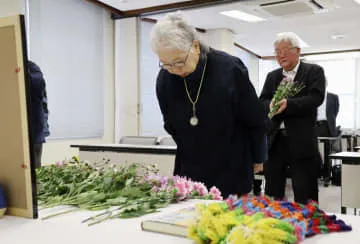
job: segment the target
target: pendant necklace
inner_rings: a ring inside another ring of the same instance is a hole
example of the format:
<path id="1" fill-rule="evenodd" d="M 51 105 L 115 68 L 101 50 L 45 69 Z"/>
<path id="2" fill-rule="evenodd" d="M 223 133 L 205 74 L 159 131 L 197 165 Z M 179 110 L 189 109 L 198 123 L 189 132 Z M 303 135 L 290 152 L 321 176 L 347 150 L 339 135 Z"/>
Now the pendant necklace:
<path id="1" fill-rule="evenodd" d="M 205 72 L 206 68 L 207 60 L 207 56 L 205 59 L 205 62 L 202 74 L 200 83 L 196 96 L 195 100 L 192 99 L 189 92 L 186 80 L 184 77 L 184 82 L 185 88 L 188 98 L 192 105 L 192 115 L 190 118 L 189 122 L 191 126 L 196 126 L 199 124 L 199 120 L 196 114 L 196 105 L 198 101 L 200 92 L 202 85 Z"/>

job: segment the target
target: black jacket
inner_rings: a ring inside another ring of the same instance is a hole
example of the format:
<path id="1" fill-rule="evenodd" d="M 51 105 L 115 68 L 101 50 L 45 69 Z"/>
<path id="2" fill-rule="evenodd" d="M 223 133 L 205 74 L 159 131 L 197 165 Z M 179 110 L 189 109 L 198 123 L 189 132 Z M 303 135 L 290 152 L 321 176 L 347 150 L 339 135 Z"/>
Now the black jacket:
<path id="1" fill-rule="evenodd" d="M 338 114 L 339 110 L 339 96 L 333 93 L 327 92 L 326 107 L 326 115 L 329 127 L 329 129 L 331 136 L 335 137 L 336 136 L 340 133 L 339 132 L 336 128 L 336 118 Z"/>
<path id="2" fill-rule="evenodd" d="M 317 114 L 317 108 L 322 102 L 324 98 L 325 88 L 325 78 L 323 68 L 315 64 L 310 64 L 301 62 L 294 81 L 303 83 L 305 87 L 301 92 L 294 97 L 287 99 L 287 107 L 285 111 L 273 117 L 272 120 L 268 120 L 268 130 L 269 152 L 270 154 L 272 144 L 278 133 L 281 122 L 284 121 L 289 140 L 289 147 L 294 158 L 304 158 L 316 156 L 318 155 L 318 145 L 315 130 L 315 126 Z M 268 113 L 269 111 L 269 105 L 281 80 L 283 79 L 282 68 L 280 68 L 273 71 L 268 74 L 262 91 L 260 96 L 260 100 Z"/>
<path id="3" fill-rule="evenodd" d="M 186 176 L 196 181 L 204 182 L 208 187 L 217 186 L 223 193 L 225 197 L 229 194 L 241 194 L 248 193 L 251 189 L 253 174 L 253 164 L 262 162 L 266 159 L 267 153 L 265 131 L 265 115 L 254 88 L 249 80 L 248 71 L 240 59 L 219 51 L 211 49 L 207 56 L 207 63 L 204 79 L 196 109 L 199 120 L 199 125 L 194 127 L 189 124 L 189 120 L 192 115 L 192 106 L 187 96 L 184 85 L 184 79 L 163 69 L 159 73 L 156 86 L 157 95 L 164 121 L 164 126 L 167 132 L 172 135 L 177 145 L 175 168 L 174 174 Z M 195 100 L 206 58 L 201 58 L 195 71 L 186 78 L 191 96 Z"/>
<path id="4" fill-rule="evenodd" d="M 47 123 L 48 113 L 46 95 L 45 81 L 42 73 L 38 65 L 31 61 L 28 61 L 28 69 L 30 81 L 30 88 L 31 94 L 30 92 L 31 123 L 31 130 L 33 143 L 38 144 L 45 142 L 45 137 L 49 135 L 48 122 Z"/>

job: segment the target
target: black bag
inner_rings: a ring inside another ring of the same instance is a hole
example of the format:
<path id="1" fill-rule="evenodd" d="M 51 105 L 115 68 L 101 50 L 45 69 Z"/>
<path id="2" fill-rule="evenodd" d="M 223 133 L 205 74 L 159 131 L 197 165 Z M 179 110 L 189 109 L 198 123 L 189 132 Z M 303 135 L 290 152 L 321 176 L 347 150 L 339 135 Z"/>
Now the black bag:
<path id="1" fill-rule="evenodd" d="M 339 186 L 341 186 L 341 165 L 334 165 L 332 168 L 332 185 Z"/>

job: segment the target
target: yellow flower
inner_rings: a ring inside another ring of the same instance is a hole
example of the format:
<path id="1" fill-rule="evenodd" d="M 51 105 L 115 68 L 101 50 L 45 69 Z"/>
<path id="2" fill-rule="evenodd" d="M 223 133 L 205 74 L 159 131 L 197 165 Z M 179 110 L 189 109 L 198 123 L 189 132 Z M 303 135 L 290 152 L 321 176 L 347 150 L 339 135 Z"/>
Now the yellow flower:
<path id="1" fill-rule="evenodd" d="M 197 243 L 202 244 L 208 243 L 215 244 L 219 243 L 240 244 L 271 244 L 292 243 L 296 243 L 296 237 L 293 235 L 294 231 L 294 227 L 290 224 L 274 218 L 265 218 L 264 213 L 256 213 L 251 216 L 243 215 L 242 211 L 238 209 L 232 211 L 228 209 L 226 203 L 214 203 L 207 205 L 198 205 L 197 210 L 200 216 L 196 223 L 189 230 L 189 237 Z"/>
<path id="2" fill-rule="evenodd" d="M 76 155 L 75 155 L 71 157 L 73 158 L 72 159 L 76 162 L 80 162 L 80 158 Z"/>

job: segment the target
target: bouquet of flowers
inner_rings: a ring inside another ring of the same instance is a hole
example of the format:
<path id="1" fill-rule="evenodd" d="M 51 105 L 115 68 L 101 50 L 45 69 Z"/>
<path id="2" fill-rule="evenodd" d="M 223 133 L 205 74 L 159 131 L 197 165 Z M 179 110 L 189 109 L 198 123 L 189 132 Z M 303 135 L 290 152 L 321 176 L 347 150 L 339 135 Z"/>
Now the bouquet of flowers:
<path id="1" fill-rule="evenodd" d="M 297 243 L 297 239 L 296 230 L 292 224 L 278 219 L 269 217 L 260 212 L 248 215 L 240 208 L 231 209 L 229 205 L 225 202 L 218 202 L 207 205 L 202 204 L 196 206 L 199 217 L 196 223 L 190 226 L 189 231 L 189 237 L 199 244 L 214 243 L 214 244 L 231 243 L 255 243 L 259 244 L 266 243 Z"/>
<path id="2" fill-rule="evenodd" d="M 207 199 L 222 200 L 220 191 L 215 187 L 211 188 L 209 191 L 205 185 L 180 176 L 167 177 L 159 175 L 156 165 L 143 165 L 139 164 L 123 165 L 118 165 L 110 164 L 109 159 L 102 162 L 89 163 L 80 159 L 74 155 L 69 161 L 61 162 L 49 166 L 45 166 L 37 169 L 37 191 L 39 203 L 42 209 L 55 207 L 61 205 L 66 205 L 64 210 L 46 216 L 41 219 L 45 219 L 83 209 L 95 211 L 100 210 L 104 211 L 84 220 L 90 225 L 97 224 L 109 219 L 120 218 L 129 218 L 136 217 L 155 212 L 169 204 L 196 198 Z"/>
<path id="3" fill-rule="evenodd" d="M 316 202 L 309 200 L 306 204 L 284 201 L 277 201 L 269 197 L 263 196 L 255 197 L 243 196 L 239 198 L 236 196 L 230 196 L 224 201 L 207 204 L 198 204 L 196 208 L 198 215 L 195 223 L 191 225 L 188 231 L 188 236 L 199 244 L 221 244 L 225 243 L 258 244 L 279 243 L 296 244 L 301 242 L 307 237 L 324 233 L 351 231 L 352 227 L 334 215 L 328 215 L 322 210 L 321 210 Z"/>
<path id="4" fill-rule="evenodd" d="M 300 92 L 305 86 L 301 83 L 295 82 L 291 79 L 287 77 L 284 77 L 284 78 L 279 85 L 274 95 L 272 102 L 273 106 L 272 106 L 268 115 L 269 118 L 272 119 L 276 112 L 279 110 L 280 106 L 278 103 L 279 102 L 283 99 L 286 99 L 290 97 L 294 96 Z"/>

